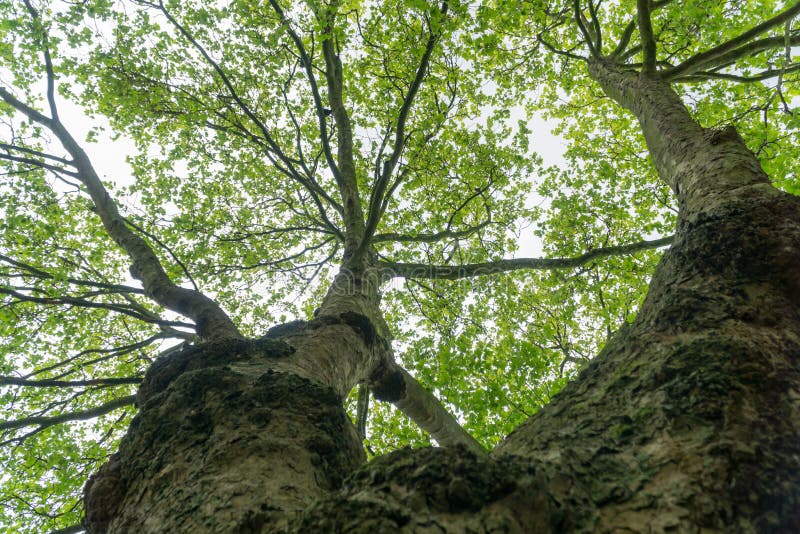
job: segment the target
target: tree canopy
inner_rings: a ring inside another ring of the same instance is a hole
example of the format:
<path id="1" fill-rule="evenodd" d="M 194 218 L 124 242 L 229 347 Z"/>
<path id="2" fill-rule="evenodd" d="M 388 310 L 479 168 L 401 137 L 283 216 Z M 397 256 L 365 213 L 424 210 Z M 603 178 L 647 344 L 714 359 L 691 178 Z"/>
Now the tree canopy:
<path id="1" fill-rule="evenodd" d="M 614 103 L 590 77 L 586 64 L 600 59 L 623 69 L 650 71 L 671 84 L 704 127 L 735 125 L 777 186 L 798 195 L 797 70 L 792 54 L 800 35 L 793 25 L 800 2 L 684 0 L 429 2 L 414 0 L 305 2 L 9 1 L 0 2 L 0 296 L 0 504 L 0 530 L 33 533 L 77 524 L 81 516 L 80 487 L 113 450 L 133 417 L 135 388 L 156 356 L 221 335 L 261 336 L 278 323 L 311 318 L 344 260 L 354 254 L 369 254 L 382 286 L 382 307 L 398 361 L 428 390 L 434 393 L 482 445 L 489 448 L 544 404 L 636 313 L 661 250 L 670 243 L 678 207 L 666 183 L 659 180 L 634 117 Z M 369 403 L 365 442 L 374 456 L 405 445 L 431 444 L 431 437 L 387 403 Z M 100 176 L 96 141 L 108 138 L 131 150 L 125 167 Z M 549 127 L 564 143 L 563 157 L 542 142 Z M 348 399 L 355 419 L 357 394 Z"/>

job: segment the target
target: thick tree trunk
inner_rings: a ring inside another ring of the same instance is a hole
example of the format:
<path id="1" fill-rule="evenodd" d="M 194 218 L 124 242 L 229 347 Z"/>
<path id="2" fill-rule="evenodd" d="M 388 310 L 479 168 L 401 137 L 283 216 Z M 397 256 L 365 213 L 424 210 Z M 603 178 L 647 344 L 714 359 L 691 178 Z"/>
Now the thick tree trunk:
<path id="1" fill-rule="evenodd" d="M 352 531 L 362 524 L 385 531 L 631 532 L 799 532 L 800 524 L 800 200 L 773 189 L 754 157 L 734 129 L 706 130 L 696 124 L 671 88 L 658 80 L 594 64 L 591 71 L 607 93 L 638 116 L 658 171 L 676 191 L 681 207 L 675 242 L 656 270 L 648 296 L 634 324 L 624 327 L 585 371 L 548 405 L 514 432 L 484 461 L 458 450 L 401 452 L 376 461 L 351 479 L 339 494 L 307 511 L 296 530 Z"/>
<path id="2" fill-rule="evenodd" d="M 399 452 L 377 460 L 349 480 L 337 496 L 317 504 L 292 526 L 294 531 L 393 532 L 655 532 L 800 532 L 800 223 L 800 201 L 762 184 L 739 188 L 738 192 L 700 214 L 682 213 L 676 240 L 655 273 L 649 294 L 635 323 L 622 329 L 595 360 L 548 405 L 503 441 L 486 461 L 458 449 Z"/>
<path id="3" fill-rule="evenodd" d="M 342 479 L 365 460 L 359 438 L 342 407 L 342 396 L 332 388 L 286 369 L 284 363 L 301 355 L 280 339 L 264 339 L 256 341 L 224 341 L 193 348 L 156 362 L 146 376 L 137 397 L 139 412 L 114 457 L 89 481 L 85 489 L 86 527 L 88 532 L 256 532 L 277 530 L 292 514 L 306 507 L 315 499 L 340 486 Z M 361 343 L 347 326 L 302 325 L 310 337 L 326 329 L 341 329 L 338 347 L 358 350 Z"/>
<path id="4" fill-rule="evenodd" d="M 616 72 L 602 64 L 592 64 L 589 70 L 607 93 L 638 116 L 657 170 L 676 192 L 681 208 L 675 242 L 663 259 L 652 280 L 649 294 L 634 324 L 618 335 L 586 372 L 553 403 L 507 439 L 497 451 L 537 458 L 553 458 L 577 471 L 590 465 L 591 494 L 603 497 L 597 518 L 607 529 L 692 531 L 702 527 L 724 531 L 800 532 L 800 199 L 776 191 L 735 129 L 707 130 L 696 124 L 669 85 L 644 75 Z"/>
<path id="5" fill-rule="evenodd" d="M 289 323 L 274 328 L 258 340 L 227 339 L 191 348 L 156 361 L 147 374 L 136 397 L 139 410 L 117 453 L 87 484 L 85 491 L 85 525 L 88 532 L 277 532 L 296 513 L 337 487 L 365 458 L 359 437 L 343 408 L 343 398 L 361 379 L 386 366 L 388 343 L 374 327 L 379 321 L 377 284 L 366 278 L 354 279 L 354 272 L 343 269 L 314 320 Z"/>
<path id="6" fill-rule="evenodd" d="M 86 487 L 87 530 L 125 532 L 466 532 L 799 532 L 800 520 L 800 199 L 774 190 L 735 130 L 707 131 L 696 124 L 666 83 L 594 64 L 590 71 L 608 93 L 640 118 L 656 167 L 677 193 L 681 207 L 675 241 L 655 272 L 648 297 L 634 323 L 622 329 L 587 369 L 548 405 L 509 436 L 487 459 L 459 448 L 398 451 L 355 470 L 363 459 L 358 440 L 340 405 L 343 392 L 372 362 L 369 329 L 341 308 L 275 340 L 207 345 L 153 366 L 140 391 L 140 412 L 116 455 Z M 356 363 L 334 370 L 337 356 Z M 320 366 L 296 363 L 304 359 L 319 362 Z"/>

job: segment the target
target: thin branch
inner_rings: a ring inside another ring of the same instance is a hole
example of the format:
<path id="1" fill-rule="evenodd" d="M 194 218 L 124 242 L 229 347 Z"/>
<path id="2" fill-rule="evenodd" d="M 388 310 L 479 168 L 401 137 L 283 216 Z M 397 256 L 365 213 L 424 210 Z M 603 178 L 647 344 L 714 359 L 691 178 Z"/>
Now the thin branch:
<path id="1" fill-rule="evenodd" d="M 587 61 L 587 57 L 576 54 L 570 51 L 558 49 L 553 45 L 544 39 L 541 34 L 537 36 L 537 41 L 550 51 L 558 55 L 561 55 L 576 60 Z"/>
<path id="2" fill-rule="evenodd" d="M 0 287 L 0 294 L 8 295 L 20 302 L 29 302 L 38 304 L 75 306 L 80 307 L 98 309 L 102 309 L 128 315 L 144 322 L 165 326 L 189 328 L 194 328 L 196 325 L 179 321 L 173 321 L 163 320 L 150 314 L 144 314 L 141 310 L 129 305 L 104 302 L 96 302 L 82 298 L 65 296 L 51 297 L 36 297 L 28 295 L 7 287 Z"/>
<path id="3" fill-rule="evenodd" d="M 664 238 L 619 246 L 598 248 L 576 257 L 568 258 L 527 258 L 509 259 L 463 265 L 459 266 L 418 264 L 414 263 L 398 263 L 382 262 L 379 267 L 386 277 L 420 278 L 435 279 L 447 279 L 452 280 L 520 270 L 539 270 L 572 269 L 605 257 L 623 255 L 645 250 L 659 248 L 673 243 L 674 235 Z"/>
<path id="4" fill-rule="evenodd" d="M 313 64 L 312 59 L 307 52 L 300 37 L 293 28 L 281 7 L 276 0 L 270 0 L 270 4 L 289 34 L 297 49 L 311 89 L 318 121 L 318 126 L 324 155 L 330 169 L 337 182 L 340 178 L 340 171 L 333 156 L 329 142 L 325 110 L 319 90 L 317 81 L 313 71 Z M 340 212 L 344 211 L 340 207 Z"/>
<path id="5" fill-rule="evenodd" d="M 468 237 L 489 225 L 492 221 L 485 221 L 480 224 L 467 229 L 458 231 L 446 230 L 439 232 L 427 234 L 423 233 L 414 235 L 402 234 L 394 232 L 377 234 L 372 239 L 373 243 L 385 242 L 389 241 L 394 242 L 402 242 L 407 243 L 411 242 L 422 243 L 433 243 L 441 241 L 445 239 L 458 239 Z"/>
<path id="6" fill-rule="evenodd" d="M 49 47 L 48 36 L 38 12 L 28 0 L 23 0 L 35 28 L 41 32 L 40 43 L 43 50 L 43 54 L 45 65 L 47 89 L 46 90 L 47 98 L 52 118 L 58 121 L 58 114 L 55 99 L 55 77 Z"/>
<path id="7" fill-rule="evenodd" d="M 113 291 L 122 294 L 145 294 L 141 288 L 118 284 L 111 284 L 68 277 L 63 279 L 70 284 L 91 287 Z M 44 280 L 55 280 L 55 276 L 41 269 L 1 254 L 0 255 L 0 260 L 25 271 L 25 272 L 18 275 L 24 277 L 28 276 Z M 12 276 L 7 273 L 6 276 Z"/>
<path id="8" fill-rule="evenodd" d="M 0 143 L 0 148 L 9 151 L 14 150 L 38 157 L 44 159 L 48 159 L 67 165 L 73 166 L 75 164 L 70 160 L 26 147 L 10 144 Z"/>
<path id="9" fill-rule="evenodd" d="M 13 108 L 32 120 L 46 127 L 56 136 L 72 158 L 78 173 L 77 177 L 86 188 L 107 233 L 119 246 L 125 250 L 133 261 L 132 274 L 142 281 L 146 294 L 165 307 L 189 317 L 195 321 L 201 336 L 210 338 L 221 337 L 241 337 L 240 333 L 225 312 L 213 301 L 201 293 L 175 285 L 166 273 L 156 255 L 146 242 L 127 228 L 115 202 L 102 183 L 86 153 L 59 120 L 47 117 L 21 101 L 4 88 L 0 86 L 0 98 Z"/>
<path id="10" fill-rule="evenodd" d="M 670 78 L 670 81 L 680 82 L 695 74 L 706 74 L 713 73 L 723 68 L 733 65 L 735 61 L 747 57 L 752 57 L 759 53 L 769 50 L 783 48 L 786 46 L 787 36 L 775 36 L 752 41 L 720 56 L 714 61 L 714 65 L 707 70 L 705 68 L 701 71 L 697 70 L 688 75 L 683 75 Z M 800 35 L 788 36 L 789 47 L 800 45 Z"/>
<path id="11" fill-rule="evenodd" d="M 273 154 L 282 162 L 286 169 L 284 173 L 305 187 L 311 194 L 320 211 L 323 218 L 330 225 L 332 230 L 337 230 L 330 222 L 322 204 L 318 197 L 321 196 L 335 207 L 335 203 L 311 176 L 302 176 L 295 167 L 294 163 L 283 151 L 273 138 L 265 124 L 242 99 L 225 71 L 210 55 L 206 50 L 189 32 L 182 24 L 176 20 L 165 6 L 162 0 L 159 0 L 157 7 L 178 31 L 203 57 L 220 79 L 235 103 L 256 126 L 261 133 L 269 148 L 266 152 L 268 157 L 279 168 Z"/>
<path id="12" fill-rule="evenodd" d="M 612 59 L 616 58 L 622 54 L 626 50 L 635 30 L 637 26 L 636 20 L 631 20 L 626 26 L 623 32 L 617 45 L 614 50 L 610 55 Z"/>
<path id="13" fill-rule="evenodd" d="M 615 49 L 609 56 L 613 59 L 617 59 L 625 53 L 629 44 L 633 34 L 637 27 L 638 16 L 632 19 L 626 26 Z M 653 13 L 669 4 L 675 0 L 661 0 L 659 1 L 651 2 L 649 6 L 651 18 Z"/>
<path id="14" fill-rule="evenodd" d="M 104 386 L 123 385 L 128 384 L 137 385 L 141 383 L 143 377 L 104 378 L 81 380 L 69 381 L 49 379 L 33 380 L 9 376 L 0 376 L 0 386 L 5 386 L 9 385 L 29 387 L 74 387 L 97 386 Z"/>
<path id="15" fill-rule="evenodd" d="M 125 222 L 140 233 L 153 240 L 156 244 L 167 252 L 178 265 L 192 285 L 195 290 L 199 292 L 199 288 L 196 282 L 186 266 L 174 252 L 171 248 L 160 240 L 154 235 L 132 221 L 128 218 L 124 218 Z"/>
<path id="16" fill-rule="evenodd" d="M 65 169 L 45 162 L 37 159 L 20 156 L 16 156 L 8 153 L 4 154 L 0 153 L 0 160 L 4 160 L 28 165 L 51 171 L 51 172 L 65 174 L 77 179 L 79 176 L 77 172 L 71 171 Z"/>
<path id="17" fill-rule="evenodd" d="M 395 137 L 392 152 L 389 158 L 384 162 L 381 176 L 373 188 L 370 200 L 364 241 L 361 248 L 368 246 L 370 237 L 377 227 L 381 214 L 381 207 L 384 201 L 384 196 L 392 175 L 399 161 L 406 142 L 405 126 L 416 96 L 427 74 L 429 63 L 435 47 L 440 35 L 435 33 L 429 27 L 429 34 L 425 49 L 416 70 L 415 76 L 403 100 L 395 126 Z M 448 2 L 443 2 L 440 11 L 440 17 L 446 17 L 448 10 Z"/>
<path id="18" fill-rule="evenodd" d="M 596 57 L 600 57 L 600 54 L 597 49 L 590 33 L 583 22 L 583 15 L 580 6 L 580 0 L 573 0 L 573 8 L 575 21 L 588 46 L 591 56 Z"/>
<path id="19" fill-rule="evenodd" d="M 123 407 L 135 404 L 136 395 L 130 395 L 115 399 L 97 407 L 86 410 L 73 412 L 69 412 L 54 416 L 37 416 L 4 422 L 0 422 L 0 431 L 17 429 L 29 426 L 37 426 L 40 431 L 52 426 L 66 422 L 91 419 L 108 413 Z"/>
<path id="20" fill-rule="evenodd" d="M 591 20 L 593 27 L 593 31 L 596 41 L 596 47 L 599 53 L 602 55 L 603 46 L 602 45 L 602 37 L 601 24 L 598 15 L 597 10 L 602 0 L 598 0 L 597 7 L 592 0 L 588 0 L 589 11 Z"/>
<path id="21" fill-rule="evenodd" d="M 791 48 L 791 41 L 792 21 L 787 21 L 785 24 L 784 39 L 784 63 L 781 68 L 776 85 L 776 91 L 780 99 L 784 109 L 784 112 L 791 115 L 792 111 L 789 104 L 786 99 L 783 90 L 783 86 L 784 76 L 787 70 L 791 65 L 791 59 L 792 55 Z"/>
<path id="22" fill-rule="evenodd" d="M 240 265 L 222 264 L 216 272 L 217 273 L 232 271 L 244 271 L 268 267 L 278 266 L 296 259 L 300 258 L 309 253 L 321 249 L 335 241 L 334 237 L 329 237 L 318 243 L 308 246 L 297 252 L 276 260 L 265 260 L 246 265 Z M 315 262 L 309 265 L 316 265 Z"/>
<path id="23" fill-rule="evenodd" d="M 688 83 L 715 79 L 724 80 L 741 83 L 750 83 L 759 82 L 774 78 L 779 77 L 783 74 L 791 73 L 800 70 L 800 62 L 777 69 L 769 69 L 747 76 L 715 72 L 708 72 L 700 71 L 671 80 L 676 83 Z"/>
<path id="24" fill-rule="evenodd" d="M 172 337 L 164 333 L 159 333 L 143 340 L 128 345 L 104 349 L 87 349 L 79 352 L 59 362 L 32 371 L 21 378 L 26 378 L 39 375 L 45 373 L 64 367 L 86 355 L 95 354 L 103 354 L 104 356 L 95 359 L 89 362 L 81 362 L 80 367 L 87 363 L 95 363 L 119 356 L 131 353 L 144 348 L 159 340 Z M 61 378 L 70 374 L 76 370 L 62 372 L 56 377 L 51 379 Z"/>

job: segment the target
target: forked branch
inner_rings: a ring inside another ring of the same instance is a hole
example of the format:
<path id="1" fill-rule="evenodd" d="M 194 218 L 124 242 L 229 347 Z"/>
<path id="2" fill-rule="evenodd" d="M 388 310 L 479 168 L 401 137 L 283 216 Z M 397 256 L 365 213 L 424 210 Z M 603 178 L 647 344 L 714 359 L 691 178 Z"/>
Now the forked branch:
<path id="1" fill-rule="evenodd" d="M 719 45 L 689 58 L 679 65 L 664 72 L 663 77 L 667 80 L 671 80 L 694 73 L 700 70 L 708 70 L 723 62 L 730 61 L 729 53 L 746 44 L 756 37 L 779 25 L 791 20 L 800 13 L 800 0 L 786 10 L 727 41 Z"/>
<path id="2" fill-rule="evenodd" d="M 425 49 L 417 67 L 415 76 L 403 100 L 394 129 L 395 137 L 391 155 L 383 163 L 382 171 L 372 190 L 368 211 L 368 217 L 365 234 L 365 242 L 362 247 L 368 246 L 367 242 L 376 229 L 382 214 L 381 206 L 385 205 L 384 197 L 392 175 L 399 161 L 406 142 L 405 128 L 412 106 L 426 76 L 433 51 L 440 36 L 430 27 Z M 446 17 L 448 10 L 448 4 L 444 1 L 437 16 Z"/>
<path id="3" fill-rule="evenodd" d="M 585 20 L 580 4 L 580 0 L 573 0 L 574 19 L 580 31 L 583 36 L 592 57 L 601 57 L 601 51 L 599 51 L 590 31 L 584 22 Z"/>
<path id="4" fill-rule="evenodd" d="M 270 0 L 270 4 L 284 27 L 294 43 L 299 55 L 311 89 L 318 121 L 319 135 L 326 161 L 333 175 L 337 181 L 340 179 L 340 171 L 332 153 L 329 141 L 325 110 L 314 73 L 312 59 L 309 55 L 303 43 L 301 38 L 292 26 L 285 13 L 276 0 Z M 344 211 L 340 209 L 340 213 Z"/>
<path id="5" fill-rule="evenodd" d="M 76 170 L 76 178 L 82 183 L 89 195 L 108 235 L 128 254 L 132 261 L 131 273 L 134 277 L 141 280 L 146 294 L 159 304 L 194 320 L 199 334 L 207 338 L 242 337 L 238 330 L 224 311 L 213 301 L 200 292 L 177 286 L 169 277 L 151 247 L 128 227 L 117 206 L 100 179 L 86 153 L 56 115 L 49 117 L 18 99 L 4 87 L 0 86 L 0 99 L 16 111 L 51 131 L 71 157 L 72 164 Z M 47 86 L 55 86 L 55 76 L 52 68 L 46 68 Z M 48 41 L 42 40 L 45 56 L 49 57 Z M 51 106 L 56 107 L 53 99 Z"/>

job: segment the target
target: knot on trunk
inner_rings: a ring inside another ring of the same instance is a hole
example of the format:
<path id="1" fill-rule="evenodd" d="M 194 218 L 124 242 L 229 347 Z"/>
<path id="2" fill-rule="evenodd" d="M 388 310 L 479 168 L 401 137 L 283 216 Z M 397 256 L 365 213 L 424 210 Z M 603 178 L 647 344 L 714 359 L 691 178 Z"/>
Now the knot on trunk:
<path id="1" fill-rule="evenodd" d="M 372 374 L 370 378 L 370 388 L 375 398 L 378 400 L 386 402 L 395 402 L 404 398 L 406 394 L 406 385 L 405 380 L 402 374 L 398 369 L 389 367 L 387 363 L 378 367 Z"/>
<path id="2" fill-rule="evenodd" d="M 704 131 L 707 141 L 712 145 L 716 145 L 721 144 L 727 141 L 736 141 L 744 144 L 744 141 L 738 132 L 735 126 L 731 125 L 726 125 L 721 127 L 709 129 Z"/>

